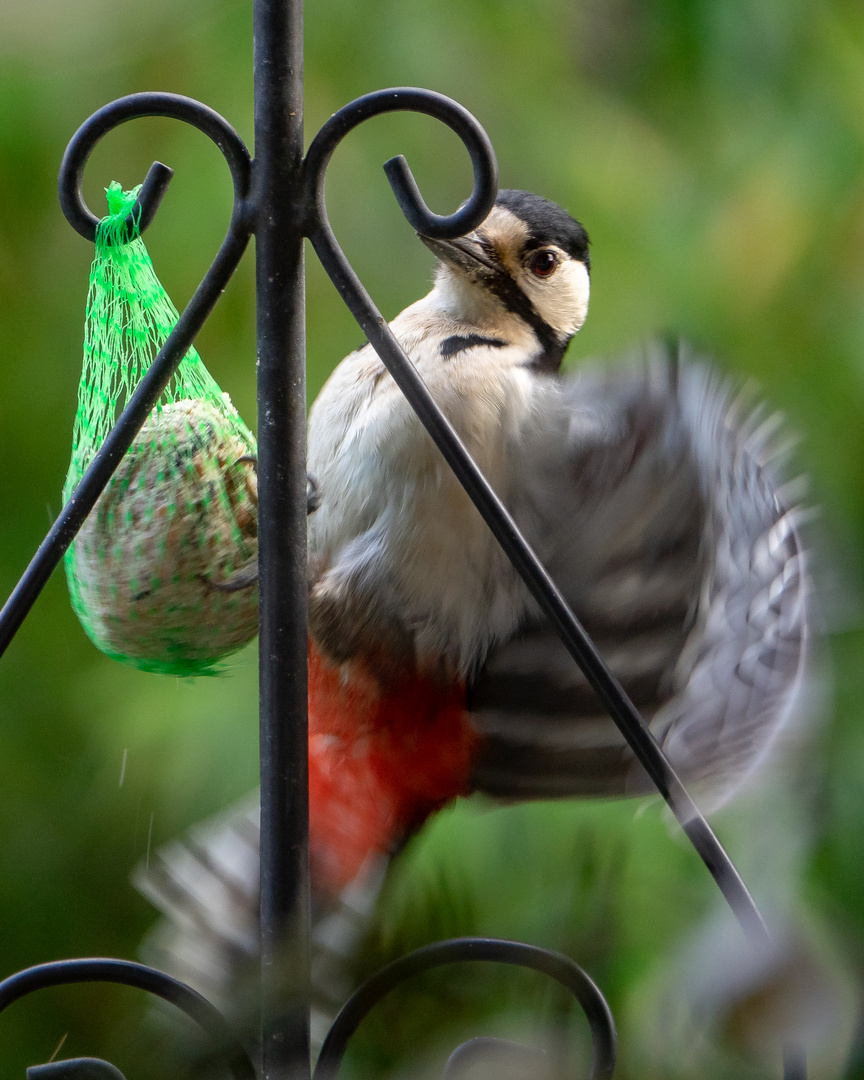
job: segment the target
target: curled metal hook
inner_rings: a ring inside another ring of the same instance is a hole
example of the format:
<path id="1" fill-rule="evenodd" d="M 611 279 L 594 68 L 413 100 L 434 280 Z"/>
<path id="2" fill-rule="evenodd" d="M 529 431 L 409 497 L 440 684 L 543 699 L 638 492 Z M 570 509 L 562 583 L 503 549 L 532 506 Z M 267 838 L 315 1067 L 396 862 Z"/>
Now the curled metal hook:
<path id="1" fill-rule="evenodd" d="M 471 157 L 474 173 L 474 189 L 464 204 L 453 215 L 439 216 L 428 210 L 404 157 L 389 159 L 384 168 L 397 199 L 409 223 L 423 235 L 438 238 L 454 238 L 474 229 L 486 218 L 497 196 L 497 161 L 490 140 L 478 121 L 460 105 L 444 95 L 418 88 L 397 88 L 370 93 L 353 101 L 334 114 L 313 139 L 303 163 L 305 231 L 325 269 L 342 298 L 422 421 L 428 393 L 336 241 L 327 217 L 324 193 L 325 170 L 333 153 L 344 136 L 368 118 L 395 111 L 413 111 L 436 117 L 452 129 L 462 140 Z"/>
<path id="2" fill-rule="evenodd" d="M 367 94 L 346 105 L 331 117 L 320 130 L 310 146 L 304 162 L 308 208 L 314 207 L 320 222 L 326 223 L 323 187 L 326 168 L 335 148 L 348 132 L 369 118 L 395 111 L 412 111 L 432 116 L 449 126 L 461 139 L 471 158 L 474 174 L 474 188 L 468 200 L 453 214 L 444 216 L 433 213 L 425 203 L 405 158 L 401 155 L 385 162 L 384 169 L 403 214 L 416 231 L 433 238 L 454 238 L 471 231 L 484 221 L 496 199 L 498 172 L 495 153 L 487 134 L 473 115 L 452 99 L 432 91 L 416 88 L 395 88 Z"/>
<path id="3" fill-rule="evenodd" d="M 82 185 L 84 168 L 96 144 L 110 131 L 126 121 L 149 116 L 166 116 L 183 121 L 197 128 L 213 140 L 222 152 L 229 166 L 234 184 L 235 215 L 248 195 L 250 170 L 249 154 L 238 134 L 224 118 L 204 104 L 184 96 L 160 92 L 145 92 L 125 96 L 101 108 L 85 121 L 70 140 L 61 162 L 58 190 L 61 207 L 68 221 L 81 236 L 93 242 L 100 219 L 89 208 L 83 198 Z M 173 175 L 173 170 L 158 161 L 151 165 L 135 204 L 125 220 L 123 242 L 144 231 L 153 219 Z"/>
<path id="4" fill-rule="evenodd" d="M 235 1080 L 256 1080 L 256 1072 L 248 1054 L 235 1040 L 224 1017 L 207 999 L 185 984 L 157 970 L 135 962 L 116 959 L 95 958 L 60 961 L 42 964 L 21 971 L 0 982 L 0 1013 L 15 1002 L 30 994 L 45 988 L 63 985 L 98 982 L 119 984 L 139 989 L 158 996 L 176 1006 L 212 1037 L 221 1056 L 227 1063 Z M 71 1068 L 76 1062 L 58 1062 L 55 1067 L 64 1066 L 70 1067 L 64 1075 L 97 1076 L 97 1066 L 101 1066 L 101 1076 L 105 1077 L 114 1067 L 97 1059 L 78 1059 L 78 1072 Z M 43 1075 L 38 1068 L 28 1070 L 28 1074 Z"/>
<path id="5" fill-rule="evenodd" d="M 399 984 L 415 975 L 447 964 L 478 961 L 500 963 L 536 970 L 559 982 L 578 1000 L 588 1020 L 592 1039 L 592 1059 L 588 1080 L 609 1080 L 613 1075 L 617 1053 L 617 1037 L 613 1017 L 606 1001 L 598 987 L 582 969 L 567 956 L 531 945 L 499 939 L 463 938 L 434 943 L 403 956 L 378 972 L 358 989 L 343 1007 L 328 1033 L 320 1053 L 313 1080 L 334 1080 L 338 1073 L 349 1040 L 363 1019 L 382 998 Z M 455 1053 L 457 1059 L 462 1056 L 460 1047 Z"/>

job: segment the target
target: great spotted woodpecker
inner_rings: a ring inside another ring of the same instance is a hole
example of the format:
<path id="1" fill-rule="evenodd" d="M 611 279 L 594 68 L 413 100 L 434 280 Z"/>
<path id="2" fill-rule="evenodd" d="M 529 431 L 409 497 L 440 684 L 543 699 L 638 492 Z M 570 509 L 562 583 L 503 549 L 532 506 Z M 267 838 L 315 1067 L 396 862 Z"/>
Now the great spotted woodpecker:
<path id="1" fill-rule="evenodd" d="M 506 189 L 478 230 L 455 241 L 422 239 L 438 258 L 432 292 L 397 316 L 390 326 L 432 393 L 654 732 L 681 777 L 714 803 L 722 801 L 757 766 L 800 700 L 808 651 L 807 576 L 797 525 L 799 513 L 782 488 L 773 420 L 741 403 L 705 364 L 652 347 L 617 367 L 586 365 L 574 376 L 559 373 L 564 351 L 587 317 L 590 265 L 586 230 L 557 205 L 530 193 Z M 309 745 L 312 878 L 317 898 L 363 908 L 361 884 L 432 812 L 457 796 L 479 791 L 507 800 L 643 793 L 652 786 L 571 658 L 549 627 L 370 344 L 341 361 L 309 413 L 308 468 L 316 483 L 316 506 L 309 518 Z M 246 952 L 255 952 L 256 832 L 254 808 L 205 831 L 195 844 L 175 844 L 140 883 L 186 933 L 186 943 L 162 927 L 162 950 L 221 970 L 230 966 L 225 941 Z M 243 849 L 243 872 L 232 870 L 230 852 Z M 236 897 L 251 900 L 246 916 L 238 917 Z"/>

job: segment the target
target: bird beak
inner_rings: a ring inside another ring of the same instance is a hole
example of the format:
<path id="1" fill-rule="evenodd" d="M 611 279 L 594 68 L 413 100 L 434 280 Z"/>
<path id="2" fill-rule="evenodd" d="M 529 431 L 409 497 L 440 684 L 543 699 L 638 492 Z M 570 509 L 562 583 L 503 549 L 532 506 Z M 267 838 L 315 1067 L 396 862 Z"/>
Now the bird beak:
<path id="1" fill-rule="evenodd" d="M 424 236 L 418 233 L 419 238 L 433 253 L 440 260 L 454 269 L 475 279 L 482 280 L 496 279 L 506 275 L 504 269 L 483 246 L 469 235 L 450 240 L 436 239 Z"/>

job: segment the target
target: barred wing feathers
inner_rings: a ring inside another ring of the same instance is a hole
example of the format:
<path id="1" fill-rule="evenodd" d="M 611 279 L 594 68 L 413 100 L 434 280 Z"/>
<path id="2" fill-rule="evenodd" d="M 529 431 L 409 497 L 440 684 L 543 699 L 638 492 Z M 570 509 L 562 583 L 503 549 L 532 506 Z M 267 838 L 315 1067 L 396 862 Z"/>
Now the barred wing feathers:
<path id="1" fill-rule="evenodd" d="M 601 653 L 651 727 L 677 771 L 709 805 L 717 806 L 754 770 L 803 697 L 807 649 L 807 573 L 798 527 L 801 511 L 784 500 L 779 422 L 733 397 L 728 386 L 703 364 L 671 362 L 656 354 L 611 373 L 587 371 L 561 386 L 549 403 L 549 421 L 525 449 L 525 467 L 512 503 L 517 519 Z M 511 639 L 492 650 L 468 690 L 472 719 L 487 741 L 474 769 L 474 788 L 505 799 L 634 794 L 654 789 L 567 651 L 538 614 Z"/>

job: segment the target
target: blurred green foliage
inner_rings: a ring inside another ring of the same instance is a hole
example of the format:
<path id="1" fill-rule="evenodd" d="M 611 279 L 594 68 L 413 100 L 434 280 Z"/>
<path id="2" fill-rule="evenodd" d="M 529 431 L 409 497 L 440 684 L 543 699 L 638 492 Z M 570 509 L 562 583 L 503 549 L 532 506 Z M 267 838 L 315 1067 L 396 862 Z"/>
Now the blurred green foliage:
<path id="1" fill-rule="evenodd" d="M 340 104 L 386 85 L 425 85 L 460 99 L 483 122 L 498 152 L 503 185 L 532 189 L 563 204 L 585 223 L 593 240 L 593 308 L 567 360 L 620 349 L 666 328 L 685 333 L 738 377 L 754 379 L 802 438 L 799 459 L 811 476 L 811 501 L 818 506 L 835 694 L 819 708 L 826 720 L 774 781 L 719 816 L 716 824 L 760 902 L 803 920 L 853 1005 L 864 964 L 863 638 L 859 604 L 864 531 L 864 8 L 854 0 L 420 0 L 310 0 L 307 12 L 307 126 L 311 135 Z M 83 955 L 132 956 L 153 914 L 128 884 L 129 872 L 154 846 L 253 787 L 258 766 L 255 648 L 239 653 L 220 679 L 184 682 L 119 667 L 93 650 L 71 612 L 62 574 L 55 575 L 0 667 L 0 975 L 49 959 Z M 118 95 L 150 88 L 203 99 L 252 140 L 251 3 L 237 0 L 2 0 L 0 27 L 0 593 L 8 594 L 59 508 L 75 406 L 90 251 L 58 211 L 54 181 L 65 143 L 87 114 Z M 585 965 L 607 994 L 620 1023 L 623 1077 L 777 1077 L 779 1070 L 723 1049 L 677 1045 L 665 998 L 697 999 L 699 987 L 676 975 L 675 956 L 718 904 L 708 876 L 653 803 L 487 809 L 468 805 L 443 815 L 413 843 L 391 883 L 367 965 L 440 935 L 470 932 L 509 935 L 562 949 Z M 469 166 L 456 140 L 425 117 L 397 116 L 373 121 L 345 140 L 328 175 L 328 203 L 336 232 L 383 313 L 393 315 L 427 288 L 431 261 L 398 212 L 379 166 L 389 155 L 405 153 L 431 206 L 449 212 L 469 191 Z M 409 987 L 364 1024 L 353 1058 L 356 1075 L 433 1075 L 461 1035 L 519 1032 L 538 1008 L 579 1058 L 585 1033 L 564 1002 L 535 980 L 483 973 Z M 186 301 L 215 252 L 229 217 L 230 182 L 218 151 L 193 130 L 155 119 L 128 125 L 101 144 L 87 169 L 86 198 L 97 209 L 107 182 L 139 183 L 154 157 L 172 164 L 177 176 L 147 240 L 158 271 L 178 307 Z M 68 1034 L 60 1056 L 104 1055 L 137 1080 L 155 1067 L 141 1050 L 139 994 L 93 987 L 47 993 L 11 1008 L 0 1020 L 0 1080 L 20 1080 L 27 1065 L 45 1061 Z M 252 259 L 247 258 L 197 343 L 202 357 L 248 421 L 254 423 L 254 307 Z M 309 396 L 361 336 L 312 256 L 309 261 Z M 864 1052 L 836 1039 L 816 1063 L 814 1076 L 864 1076 Z"/>

